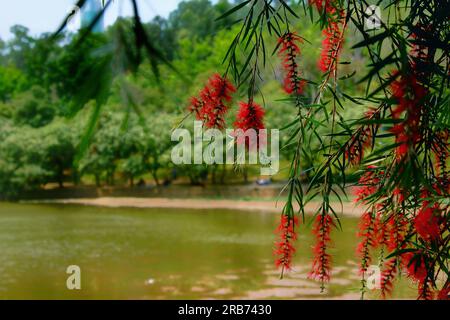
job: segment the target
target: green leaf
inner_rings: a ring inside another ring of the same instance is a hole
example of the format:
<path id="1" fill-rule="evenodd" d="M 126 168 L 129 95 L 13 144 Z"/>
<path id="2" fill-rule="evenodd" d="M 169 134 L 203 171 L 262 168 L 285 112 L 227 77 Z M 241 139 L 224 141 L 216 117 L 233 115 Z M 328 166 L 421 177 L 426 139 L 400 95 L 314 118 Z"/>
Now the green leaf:
<path id="1" fill-rule="evenodd" d="M 226 17 L 239 10 L 243 7 L 247 5 L 247 4 L 251 2 L 251 0 L 247 0 L 234 7 L 217 18 L 216 21 L 220 20 Z"/>

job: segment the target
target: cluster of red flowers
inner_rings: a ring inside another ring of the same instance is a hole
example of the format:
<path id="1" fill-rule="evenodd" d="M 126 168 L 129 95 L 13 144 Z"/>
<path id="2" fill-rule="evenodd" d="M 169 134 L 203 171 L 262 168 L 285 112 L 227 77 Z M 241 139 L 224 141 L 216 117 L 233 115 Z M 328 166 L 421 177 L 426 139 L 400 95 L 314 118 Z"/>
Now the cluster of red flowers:
<path id="1" fill-rule="evenodd" d="M 289 32 L 280 37 L 278 41 L 280 48 L 278 53 L 283 59 L 283 68 L 285 72 L 285 75 L 283 83 L 283 88 L 287 94 L 302 94 L 304 89 L 305 81 L 300 79 L 300 72 L 298 69 L 297 59 L 300 54 L 300 49 L 299 44 L 304 41 L 296 34 L 291 32 Z"/>
<path id="2" fill-rule="evenodd" d="M 324 38 L 322 45 L 321 57 L 318 64 L 320 70 L 325 73 L 329 72 L 334 73 L 337 67 L 337 61 L 342 47 L 344 28 L 344 19 L 345 13 L 338 5 L 337 0 L 310 0 L 310 3 L 316 7 L 320 14 L 325 14 L 327 18 L 327 27 L 322 31 Z"/>
<path id="3" fill-rule="evenodd" d="M 443 211 L 438 204 L 430 202 L 431 194 L 427 191 L 422 192 L 421 200 L 422 206 L 413 220 L 408 220 L 404 209 L 407 196 L 402 190 L 396 189 L 393 193 L 392 200 L 397 207 L 396 212 L 389 214 L 390 210 L 386 208 L 388 197 L 380 203 L 373 205 L 371 210 L 362 215 L 358 234 L 361 239 L 356 250 L 361 259 L 360 270 L 363 275 L 367 270 L 371 260 L 370 250 L 384 247 L 388 255 L 398 250 L 408 249 L 403 253 L 393 257 L 384 262 L 381 277 L 381 293 L 384 298 L 391 292 L 395 278 L 399 271 L 405 271 L 411 279 L 418 282 L 419 298 L 430 299 L 436 295 L 432 292 L 431 281 L 427 274 L 435 268 L 429 262 L 429 258 L 424 250 L 409 246 L 405 240 L 412 229 L 422 240 L 422 247 L 440 241 L 443 230 L 444 220 L 442 216 Z M 370 169 L 359 180 L 360 187 L 356 191 L 357 201 L 366 204 L 365 200 L 376 192 L 382 186 L 381 175 L 385 174 L 382 170 L 377 171 L 372 165 Z M 446 296 L 445 291 L 448 295 L 448 288 L 444 287 L 436 296 L 441 298 Z"/>
<path id="4" fill-rule="evenodd" d="M 370 249 L 381 248 L 386 249 L 388 255 L 396 254 L 384 262 L 381 278 L 381 293 L 384 298 L 391 292 L 396 275 L 400 272 L 405 272 L 409 278 L 418 283 L 418 295 L 420 299 L 448 299 L 450 285 L 448 280 L 437 293 L 435 273 L 437 263 L 433 253 L 445 249 L 444 234 L 448 229 L 447 206 L 431 199 L 437 194 L 442 196 L 450 191 L 450 185 L 448 181 L 447 168 L 449 150 L 448 145 L 449 130 L 443 130 L 434 134 L 432 138 L 431 150 L 436 159 L 433 175 L 432 189 L 422 190 L 420 196 L 408 194 L 398 187 L 390 194 L 385 194 L 379 197 L 377 203 L 373 204 L 370 211 L 362 216 L 359 234 L 361 238 L 357 251 L 361 259 L 360 271 L 364 273 L 370 262 Z M 428 124 L 426 115 L 429 110 L 425 100 L 429 90 L 423 85 L 427 77 L 428 49 L 423 44 L 422 37 L 414 34 L 415 44 L 410 54 L 411 59 L 408 73 L 395 72 L 392 87 L 392 97 L 396 103 L 392 108 L 391 115 L 397 122 L 389 131 L 395 135 L 396 146 L 393 154 L 398 161 L 411 161 L 410 155 L 421 147 L 424 142 L 423 135 Z M 372 169 L 363 174 L 360 180 L 361 187 L 356 189 L 357 201 L 367 205 L 366 199 L 379 190 L 383 183 L 381 176 L 386 174 Z M 353 151 L 356 156 L 346 155 L 350 161 L 355 158 L 360 159 L 359 152 L 364 146 L 365 139 L 362 140 L 360 149 L 348 147 L 347 152 Z M 411 210 L 411 201 L 416 203 L 418 210 Z M 423 36 L 427 29 L 419 26 L 418 29 Z M 399 167 L 400 173 L 404 167 Z"/>
<path id="5" fill-rule="evenodd" d="M 324 282 L 330 281 L 331 271 L 331 255 L 327 251 L 331 243 L 331 239 L 330 235 L 332 227 L 334 226 L 334 222 L 331 216 L 325 212 L 322 212 L 322 214 L 317 215 L 314 223 L 313 232 L 316 238 L 316 242 L 313 248 L 313 252 L 314 256 L 312 270 L 309 274 L 310 278 L 318 280 L 322 283 L 322 289 L 324 289 Z"/>
<path id="6" fill-rule="evenodd" d="M 204 88 L 200 92 L 199 97 L 192 97 L 188 109 L 190 112 L 195 113 L 197 119 L 203 121 L 206 127 L 213 128 L 223 129 L 225 125 L 225 115 L 229 109 L 226 103 L 232 101 L 232 95 L 237 89 L 226 78 L 222 77 L 218 74 L 214 74 L 208 81 Z"/>
<path id="7" fill-rule="evenodd" d="M 427 90 L 419 83 L 414 75 L 407 76 L 402 76 L 400 79 L 393 82 L 392 87 L 393 97 L 398 103 L 392 112 L 393 119 L 400 119 L 401 115 L 405 112 L 405 117 L 403 121 L 393 126 L 390 130 L 395 136 L 397 145 L 396 150 L 396 155 L 398 160 L 403 159 L 408 153 L 410 148 L 414 146 L 420 139 L 419 129 L 420 119 L 422 112 L 422 100 L 427 94 Z"/>
<path id="8" fill-rule="evenodd" d="M 277 229 L 280 238 L 276 245 L 274 250 L 274 254 L 276 257 L 275 264 L 277 268 L 281 268 L 281 276 L 283 276 L 283 271 L 291 269 L 292 257 L 296 250 L 293 244 L 297 238 L 297 234 L 294 227 L 298 227 L 299 222 L 297 217 L 290 217 L 286 215 L 282 215 L 281 218 L 280 223 Z"/>

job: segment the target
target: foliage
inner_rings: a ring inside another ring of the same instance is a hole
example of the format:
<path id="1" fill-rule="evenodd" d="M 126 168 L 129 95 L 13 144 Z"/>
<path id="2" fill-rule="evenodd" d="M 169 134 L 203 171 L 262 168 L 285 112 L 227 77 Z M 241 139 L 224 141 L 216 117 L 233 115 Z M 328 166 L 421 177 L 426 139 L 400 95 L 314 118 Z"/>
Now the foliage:
<path id="1" fill-rule="evenodd" d="M 429 299 L 435 297 L 446 298 L 450 289 L 448 266 L 449 238 L 449 186 L 448 175 L 449 125 L 446 119 L 449 98 L 448 15 L 448 3 L 437 1 L 383 1 L 383 8 L 393 21 L 382 21 L 380 30 L 366 31 L 365 24 L 367 4 L 360 1 L 312 0 L 299 6 L 283 1 L 278 2 L 249 0 L 234 7 L 228 12 L 245 11 L 245 17 L 226 54 L 227 70 L 239 85 L 248 87 L 248 101 L 252 103 L 262 81 L 261 72 L 269 61 L 267 44 L 270 38 L 279 38 L 277 49 L 285 57 L 284 64 L 285 74 L 284 89 L 295 108 L 296 119 L 286 126 L 290 131 L 290 141 L 295 144 L 287 187 L 287 202 L 283 210 L 280 226 L 282 239 L 276 251 L 278 265 L 289 270 L 292 253 L 295 249 L 291 242 L 297 237 L 293 230 L 299 213 L 305 219 L 303 212 L 304 204 L 320 195 L 322 200 L 314 218 L 313 232 L 316 236 L 313 267 L 310 276 L 321 281 L 322 289 L 331 276 L 331 256 L 329 251 L 332 229 L 341 228 L 338 211 L 330 201 L 330 197 L 345 192 L 348 168 L 357 167 L 361 169 L 359 200 L 369 210 L 362 218 L 360 235 L 363 239 L 357 252 L 361 255 L 362 297 L 366 290 L 366 277 L 372 249 L 383 248 L 381 290 L 383 298 L 391 291 L 396 274 L 404 271 L 418 283 L 418 298 Z M 323 73 L 322 77 L 306 79 L 297 61 L 302 59 L 300 47 L 309 40 L 302 36 L 301 28 L 296 34 L 292 21 L 309 17 L 321 27 L 324 39 L 317 67 Z M 342 64 L 351 66 L 351 62 L 341 61 L 344 45 L 352 31 L 357 32 L 362 39 L 352 44 L 352 49 L 364 50 L 370 58 L 367 71 L 358 81 L 367 87 L 363 95 L 351 94 L 343 84 L 356 74 L 356 69 L 351 73 L 342 75 Z M 347 104 L 364 106 L 367 111 L 356 120 L 343 117 Z M 312 162 L 312 167 L 305 167 L 303 160 L 313 153 L 322 154 L 322 162 Z M 302 184 L 302 173 L 312 170 L 305 196 Z M 315 88 L 312 96 L 304 95 L 305 86 Z M 246 57 L 245 63 L 239 63 L 238 57 L 242 51 Z"/>

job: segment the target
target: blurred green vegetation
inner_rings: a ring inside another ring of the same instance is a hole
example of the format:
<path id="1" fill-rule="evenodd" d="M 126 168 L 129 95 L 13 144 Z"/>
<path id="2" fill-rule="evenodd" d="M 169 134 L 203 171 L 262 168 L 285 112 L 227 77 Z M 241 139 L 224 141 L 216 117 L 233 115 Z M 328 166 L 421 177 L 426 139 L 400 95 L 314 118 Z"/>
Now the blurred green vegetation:
<path id="1" fill-rule="evenodd" d="M 132 62 L 120 56 L 123 51 L 134 49 L 121 42 L 122 51 L 109 50 L 122 38 L 131 41 L 133 24 L 131 19 L 121 18 L 103 34 L 91 34 L 80 44 L 78 34 L 63 34 L 55 41 L 49 41 L 48 33 L 34 39 L 24 26 L 11 27 L 14 37 L 6 42 L 0 41 L 0 197 L 20 196 L 20 192 L 53 185 L 62 187 L 67 184 L 94 183 L 98 186 L 104 185 L 145 183 L 166 184 L 176 176 L 179 181 L 195 184 L 209 182 L 224 183 L 238 179 L 254 179 L 258 174 L 257 168 L 249 167 L 231 174 L 232 166 L 209 166 L 197 165 L 174 167 L 170 160 L 171 147 L 170 134 L 185 116 L 189 97 L 197 94 L 210 75 L 216 72 L 223 73 L 222 61 L 239 25 L 232 25 L 239 17 L 235 14 L 218 21 L 214 20 L 235 5 L 225 0 L 212 4 L 206 0 L 195 0 L 180 3 L 177 9 L 166 19 L 157 17 L 144 25 L 153 44 L 177 71 L 166 65 L 159 66 L 159 78 L 153 71 L 149 62 L 142 63 L 134 72 L 118 72 L 117 69 L 133 70 Z M 274 54 L 263 71 L 258 86 L 263 94 L 257 98 L 266 110 L 266 127 L 279 129 L 294 119 L 296 112 L 292 104 L 285 100 L 281 87 L 283 75 L 278 57 Z M 319 79 L 321 75 L 317 67 L 322 40 L 320 26 L 312 24 L 310 20 L 302 19 L 296 27 L 296 31 L 307 40 L 303 43 L 300 65 L 305 79 Z M 342 90 L 354 94 L 365 92 L 365 85 L 358 84 L 358 77 L 354 76 L 365 68 L 367 58 L 362 50 L 347 50 L 358 40 L 355 33 L 349 28 L 342 56 L 341 75 L 350 75 L 342 85 Z M 274 179 L 283 180 L 286 176 L 287 161 L 292 153 L 291 147 L 281 149 L 281 171 Z M 237 102 L 246 98 L 246 88 L 240 88 L 235 97 L 232 110 L 227 120 L 228 127 L 233 125 Z M 365 108 L 351 104 L 341 113 L 351 119 L 359 116 Z M 305 168 L 313 166 L 322 155 L 317 152 L 304 159 Z M 317 88 L 309 84 L 304 95 L 307 100 L 313 97 Z M 274 36 L 268 46 L 269 53 L 275 48 L 277 40 Z M 182 124 L 188 128 L 192 127 L 193 118 L 189 117 Z M 89 123 L 93 113 L 98 113 L 98 122 Z M 281 140 L 285 142 L 289 134 L 281 132 Z M 92 68 L 97 71 L 93 77 Z"/>

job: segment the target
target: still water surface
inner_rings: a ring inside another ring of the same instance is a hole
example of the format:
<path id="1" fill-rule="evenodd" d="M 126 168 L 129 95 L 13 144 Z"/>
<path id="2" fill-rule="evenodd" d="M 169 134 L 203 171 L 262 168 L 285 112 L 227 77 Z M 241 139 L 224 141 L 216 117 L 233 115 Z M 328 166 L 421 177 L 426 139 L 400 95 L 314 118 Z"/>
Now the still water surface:
<path id="1" fill-rule="evenodd" d="M 334 278 L 325 293 L 320 293 L 319 285 L 307 279 L 311 254 L 312 236 L 306 227 L 300 228 L 294 270 L 283 279 L 279 280 L 279 272 L 274 268 L 272 251 L 278 215 L 271 213 L 216 210 L 195 210 L 104 208 L 71 205 L 25 204 L 0 203 L 0 299 L 227 299 L 231 298 L 266 299 L 289 299 L 358 298 L 359 277 L 356 271 L 355 245 L 357 240 L 355 235 L 357 220 L 353 218 L 343 218 L 343 231 L 334 231 Z M 66 268 L 70 265 L 78 265 L 81 269 L 81 290 L 70 291 L 66 287 Z M 393 298 L 414 298 L 415 292 L 410 283 L 403 279 Z M 370 297 L 377 298 L 379 293 L 373 292 Z"/>

